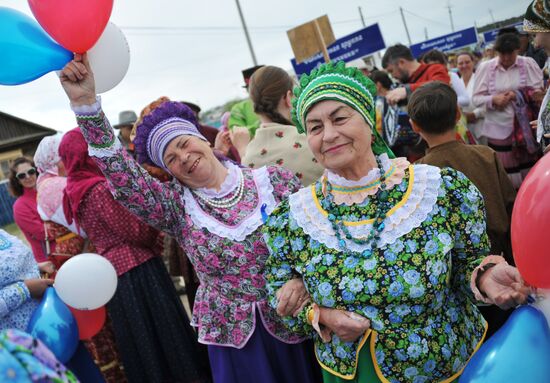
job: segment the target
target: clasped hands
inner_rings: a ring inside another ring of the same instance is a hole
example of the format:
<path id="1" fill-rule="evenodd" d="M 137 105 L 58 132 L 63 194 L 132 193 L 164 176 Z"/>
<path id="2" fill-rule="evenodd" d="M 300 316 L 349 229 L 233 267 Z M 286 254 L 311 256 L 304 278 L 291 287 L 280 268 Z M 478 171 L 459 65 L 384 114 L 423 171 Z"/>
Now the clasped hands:
<path id="1" fill-rule="evenodd" d="M 331 333 L 333 333 L 345 342 L 351 342 L 362 336 L 370 327 L 370 320 L 352 312 L 324 307 L 319 307 L 318 323 L 323 327 L 318 326 L 319 330 L 319 334 L 324 342 L 330 341 L 331 337 Z M 310 302 L 309 295 L 301 278 L 296 278 L 289 281 L 278 290 L 276 294 L 278 300 L 277 313 L 281 316 L 297 316 Z"/>

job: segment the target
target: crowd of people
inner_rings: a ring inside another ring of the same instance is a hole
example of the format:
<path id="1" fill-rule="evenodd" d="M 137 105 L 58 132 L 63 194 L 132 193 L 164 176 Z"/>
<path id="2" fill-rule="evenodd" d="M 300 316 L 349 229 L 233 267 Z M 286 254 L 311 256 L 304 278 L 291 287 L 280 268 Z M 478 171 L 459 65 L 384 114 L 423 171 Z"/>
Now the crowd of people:
<path id="1" fill-rule="evenodd" d="M 200 106 L 163 97 L 155 99 L 139 113 L 122 112 L 114 128 L 104 114 L 86 53 L 77 55 L 59 74 L 79 127 L 64 134 L 43 138 L 32 160 L 23 156 L 11 163 L 10 182 L 15 220 L 29 245 L 0 229 L 0 366 L 8 364 L 2 355 L 14 339 L 42 366 L 45 381 L 77 381 L 75 376 L 24 332 L 46 288 L 53 284 L 56 272 L 70 256 L 95 251 L 113 264 L 118 276 L 117 292 L 107 305 L 108 319 L 102 331 L 84 344 L 107 382 L 213 382 L 217 383 L 344 382 L 455 382 L 480 345 L 503 325 L 513 308 L 526 302 L 531 291 L 514 266 L 510 235 L 511 213 L 517 191 L 530 168 L 545 153 L 550 135 L 544 67 L 550 47 L 550 17 L 540 0 L 535 0 L 526 13 L 523 33 L 508 29 L 501 30 L 491 53 L 457 52 L 452 57 L 435 49 L 416 59 L 408 47 L 398 44 L 386 49 L 381 70 L 365 71 L 340 62 L 324 64 L 295 81 L 284 69 L 261 65 L 243 72 L 249 96 L 223 116 L 221 130 L 200 123 Z M 189 317 L 171 276 L 182 276 L 191 313 Z M 536 34 L 534 46 L 526 33 Z"/>

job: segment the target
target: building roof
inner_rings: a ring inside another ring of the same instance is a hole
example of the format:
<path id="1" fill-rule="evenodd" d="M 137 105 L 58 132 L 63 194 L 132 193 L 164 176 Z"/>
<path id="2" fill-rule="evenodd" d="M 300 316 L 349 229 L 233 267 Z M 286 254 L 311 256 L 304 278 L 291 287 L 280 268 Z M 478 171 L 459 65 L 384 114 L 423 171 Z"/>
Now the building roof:
<path id="1" fill-rule="evenodd" d="M 0 112 L 0 151 L 4 151 L 11 148 L 17 147 L 25 143 L 35 141 L 39 141 L 44 137 L 56 134 L 58 132 L 53 129 L 42 126 L 2 112 Z"/>

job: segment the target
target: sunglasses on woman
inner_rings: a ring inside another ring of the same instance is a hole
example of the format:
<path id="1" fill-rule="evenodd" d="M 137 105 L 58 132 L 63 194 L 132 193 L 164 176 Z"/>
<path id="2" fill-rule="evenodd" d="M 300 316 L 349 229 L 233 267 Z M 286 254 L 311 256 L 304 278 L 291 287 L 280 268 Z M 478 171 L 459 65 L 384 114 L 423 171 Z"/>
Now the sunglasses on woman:
<path id="1" fill-rule="evenodd" d="M 16 174 L 16 178 L 19 180 L 22 180 L 28 177 L 30 177 L 37 174 L 37 172 L 35 168 L 31 168 L 24 172 L 20 172 Z"/>

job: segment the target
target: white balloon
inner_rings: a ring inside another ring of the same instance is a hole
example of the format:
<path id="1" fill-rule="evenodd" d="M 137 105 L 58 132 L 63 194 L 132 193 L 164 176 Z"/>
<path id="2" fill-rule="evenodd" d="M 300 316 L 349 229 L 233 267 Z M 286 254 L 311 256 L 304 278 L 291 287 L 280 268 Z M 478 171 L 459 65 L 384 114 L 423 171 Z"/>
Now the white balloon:
<path id="1" fill-rule="evenodd" d="M 88 52 L 88 56 L 95 80 L 96 88 L 96 93 L 103 93 L 112 89 L 122 81 L 128 71 L 130 60 L 130 49 L 126 38 L 122 31 L 113 23 L 109 22 L 100 38 L 96 43 Z"/>
<path id="2" fill-rule="evenodd" d="M 114 267 L 107 259 L 97 254 L 89 253 L 84 253 L 71 258 L 62 265 L 56 276 L 54 286 L 59 296 L 64 303 L 74 308 L 81 310 L 93 310 L 103 306 L 108 303 L 115 293 L 117 285 L 117 275 Z"/>

